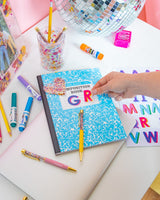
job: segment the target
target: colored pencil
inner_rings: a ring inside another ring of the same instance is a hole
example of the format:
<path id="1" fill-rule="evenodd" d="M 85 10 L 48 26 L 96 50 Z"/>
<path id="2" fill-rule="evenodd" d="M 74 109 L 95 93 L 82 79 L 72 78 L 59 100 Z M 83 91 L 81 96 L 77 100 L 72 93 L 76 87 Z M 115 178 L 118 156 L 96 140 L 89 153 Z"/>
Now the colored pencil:
<path id="1" fill-rule="evenodd" d="M 2 143 L 2 138 L 1 127 L 0 130 L 0 143 Z"/>
<path id="2" fill-rule="evenodd" d="M 56 43 L 59 39 L 63 33 L 67 28 L 68 27 L 64 27 L 60 33 L 58 34 L 56 38 L 53 42 L 54 43 Z"/>
<path id="3" fill-rule="evenodd" d="M 49 14 L 49 18 L 48 29 L 48 41 L 50 44 L 51 36 L 52 22 L 52 14 L 53 2 L 54 1 L 50 0 Z"/>
<path id="4" fill-rule="evenodd" d="M 4 120 L 6 128 L 10 136 L 12 136 L 10 127 L 5 113 L 3 106 L 1 102 L 1 99 L 0 102 L 0 110 L 2 114 L 2 116 Z"/>
<path id="5" fill-rule="evenodd" d="M 41 32 L 39 28 L 37 26 L 35 29 L 40 36 L 43 40 L 43 41 L 47 43 L 48 42 L 44 36 Z"/>

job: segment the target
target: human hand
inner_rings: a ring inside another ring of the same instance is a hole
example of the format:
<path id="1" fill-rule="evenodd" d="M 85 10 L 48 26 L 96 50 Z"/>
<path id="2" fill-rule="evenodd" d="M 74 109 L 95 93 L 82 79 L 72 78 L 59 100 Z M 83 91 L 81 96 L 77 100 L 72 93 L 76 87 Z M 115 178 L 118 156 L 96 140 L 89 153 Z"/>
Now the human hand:
<path id="1" fill-rule="evenodd" d="M 134 80 L 134 75 L 117 72 L 111 72 L 102 78 L 95 84 L 91 90 L 92 94 L 95 95 L 106 93 L 111 97 L 118 101 L 124 98 L 130 98 L 134 97 L 137 93 L 137 88 L 138 86 Z"/>

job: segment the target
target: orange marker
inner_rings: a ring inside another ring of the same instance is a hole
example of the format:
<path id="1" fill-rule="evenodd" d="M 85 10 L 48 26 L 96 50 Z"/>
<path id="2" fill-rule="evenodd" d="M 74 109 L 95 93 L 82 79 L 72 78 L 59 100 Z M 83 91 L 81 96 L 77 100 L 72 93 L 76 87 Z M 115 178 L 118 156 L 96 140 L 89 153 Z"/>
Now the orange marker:
<path id="1" fill-rule="evenodd" d="M 94 57 L 100 60 L 102 60 L 104 56 L 103 54 L 98 51 L 93 50 L 92 48 L 83 43 L 80 45 L 80 49 L 84 51 L 89 54 L 90 54 Z"/>

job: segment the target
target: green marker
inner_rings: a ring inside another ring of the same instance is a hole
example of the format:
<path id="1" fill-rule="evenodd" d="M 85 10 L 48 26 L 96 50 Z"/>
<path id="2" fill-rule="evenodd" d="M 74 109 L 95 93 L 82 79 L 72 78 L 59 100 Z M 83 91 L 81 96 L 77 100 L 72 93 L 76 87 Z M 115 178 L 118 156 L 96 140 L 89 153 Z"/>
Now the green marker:
<path id="1" fill-rule="evenodd" d="M 11 127 L 16 127 L 17 123 L 17 94 L 16 93 L 12 93 L 11 102 L 11 106 L 10 119 L 10 123 Z"/>

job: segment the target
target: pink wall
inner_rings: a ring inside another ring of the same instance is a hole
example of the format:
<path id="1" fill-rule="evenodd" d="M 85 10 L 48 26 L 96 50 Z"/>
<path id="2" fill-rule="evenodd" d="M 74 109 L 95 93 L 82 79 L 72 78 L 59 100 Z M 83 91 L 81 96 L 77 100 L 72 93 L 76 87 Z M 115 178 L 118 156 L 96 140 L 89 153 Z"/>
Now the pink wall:
<path id="1" fill-rule="evenodd" d="M 139 18 L 145 21 L 151 25 L 159 29 L 160 29 L 160 0 L 146 0 L 145 6 L 144 7 L 142 11 L 139 16 Z"/>
<path id="2" fill-rule="evenodd" d="M 48 15 L 49 11 L 49 6 L 50 0 L 10 0 L 11 6 L 17 19 L 19 26 L 22 32 L 23 32 L 35 24 L 42 19 Z M 54 8 L 55 10 L 55 5 Z"/>

